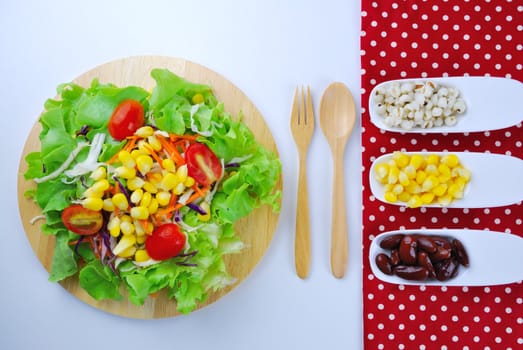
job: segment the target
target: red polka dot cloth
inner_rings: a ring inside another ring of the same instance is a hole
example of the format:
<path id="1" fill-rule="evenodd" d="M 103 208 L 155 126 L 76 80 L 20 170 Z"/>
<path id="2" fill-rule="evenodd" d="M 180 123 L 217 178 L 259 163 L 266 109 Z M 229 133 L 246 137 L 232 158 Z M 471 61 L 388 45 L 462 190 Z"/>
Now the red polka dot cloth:
<path id="1" fill-rule="evenodd" d="M 373 160 L 383 154 L 398 151 L 462 151 L 498 153 L 523 158 L 523 123 L 505 129 L 469 133 L 447 134 L 405 134 L 383 131 L 371 124 L 368 109 L 369 94 L 375 85 L 388 80 L 403 78 L 460 76 L 489 76 L 502 77 L 523 81 L 523 2 L 519 0 L 434 0 L 430 1 L 382 0 L 362 0 L 362 26 L 361 37 L 363 200 L 363 316 L 365 349 L 523 349 L 523 283 L 483 287 L 448 287 L 395 285 L 380 281 L 372 274 L 367 257 L 372 239 L 381 233 L 389 230 L 429 228 L 464 228 L 499 231 L 523 236 L 523 206 L 521 202 L 502 207 L 466 209 L 450 208 L 408 208 L 383 203 L 372 197 L 369 185 L 369 170 Z M 500 182 L 504 180 L 501 170 L 500 175 Z"/>

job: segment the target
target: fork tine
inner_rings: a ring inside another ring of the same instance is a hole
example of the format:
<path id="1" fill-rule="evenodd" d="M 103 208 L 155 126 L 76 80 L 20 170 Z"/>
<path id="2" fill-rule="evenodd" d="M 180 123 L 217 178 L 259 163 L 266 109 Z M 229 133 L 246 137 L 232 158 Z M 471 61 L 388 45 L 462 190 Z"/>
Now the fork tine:
<path id="1" fill-rule="evenodd" d="M 310 86 L 307 86 L 307 99 L 306 97 L 307 106 L 305 116 L 305 123 L 308 124 L 314 125 L 314 112 L 310 90 Z"/>
<path id="2" fill-rule="evenodd" d="M 294 96 L 291 114 L 291 124 L 298 124 L 299 122 L 299 95 L 298 97 L 299 91 L 297 86 L 295 90 Z"/>
<path id="3" fill-rule="evenodd" d="M 306 119 L 305 97 L 305 93 L 303 85 L 301 88 L 300 108 L 300 113 L 299 124 L 302 125 L 306 125 L 307 120 Z"/>

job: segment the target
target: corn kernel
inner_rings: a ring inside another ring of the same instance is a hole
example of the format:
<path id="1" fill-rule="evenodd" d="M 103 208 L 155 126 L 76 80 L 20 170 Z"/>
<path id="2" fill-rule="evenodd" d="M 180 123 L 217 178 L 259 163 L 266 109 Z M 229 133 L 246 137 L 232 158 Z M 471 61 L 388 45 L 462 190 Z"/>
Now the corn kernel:
<path id="1" fill-rule="evenodd" d="M 158 192 L 158 189 L 156 185 L 149 181 L 145 181 L 144 186 L 143 184 L 143 189 L 147 192 L 152 193 L 154 194 Z"/>
<path id="2" fill-rule="evenodd" d="M 101 198 L 103 197 L 105 193 L 102 191 L 95 191 L 92 187 L 88 188 L 84 191 L 83 196 L 87 198 Z"/>
<path id="3" fill-rule="evenodd" d="M 407 175 L 408 179 L 415 179 L 417 174 L 417 170 L 416 169 L 413 165 L 410 164 L 406 166 L 403 171 Z"/>
<path id="4" fill-rule="evenodd" d="M 145 154 L 148 155 L 152 154 L 151 153 L 151 149 L 147 142 L 148 141 L 141 139 L 143 140 L 138 141 L 137 144 L 138 150 L 139 150 Z"/>
<path id="5" fill-rule="evenodd" d="M 178 183 L 172 191 L 175 195 L 181 195 L 185 190 L 185 185 L 182 183 Z"/>
<path id="6" fill-rule="evenodd" d="M 136 165 L 134 158 L 131 156 L 130 152 L 129 152 L 125 150 L 121 150 L 118 154 L 118 158 L 122 164 L 124 166 L 128 168 L 134 168 Z"/>
<path id="7" fill-rule="evenodd" d="M 429 191 L 438 185 L 439 185 L 439 181 L 437 177 L 433 175 L 429 175 L 425 180 L 422 185 L 422 191 L 425 192 Z"/>
<path id="8" fill-rule="evenodd" d="M 148 143 L 154 151 L 159 151 L 162 149 L 162 145 L 158 138 L 156 136 L 152 135 L 147 138 L 148 142 Z"/>
<path id="9" fill-rule="evenodd" d="M 388 202 L 389 202 L 393 203 L 397 201 L 397 195 L 395 193 L 388 191 L 384 193 L 384 199 Z"/>
<path id="10" fill-rule="evenodd" d="M 458 166 L 459 164 L 459 159 L 457 155 L 453 154 L 445 154 L 441 159 L 441 163 L 447 165 L 447 166 L 452 168 Z"/>
<path id="11" fill-rule="evenodd" d="M 133 191 L 130 196 L 130 199 L 133 204 L 138 204 L 141 200 L 143 196 L 144 191 L 140 188 Z"/>
<path id="12" fill-rule="evenodd" d="M 374 170 L 377 180 L 383 183 L 385 183 L 387 179 L 389 171 L 389 168 L 388 164 L 384 163 L 380 163 L 376 165 Z"/>
<path id="13" fill-rule="evenodd" d="M 190 187 L 194 186 L 195 182 L 195 179 L 193 177 L 189 176 L 188 175 L 185 181 L 184 180 L 184 184 L 186 187 Z"/>
<path id="14" fill-rule="evenodd" d="M 175 173 L 176 171 L 175 165 L 173 160 L 169 158 L 166 158 L 162 160 L 161 167 L 170 172 Z"/>
<path id="15" fill-rule="evenodd" d="M 426 163 L 432 165 L 438 165 L 440 161 L 440 157 L 438 155 L 434 154 L 431 154 L 427 156 Z"/>
<path id="16" fill-rule="evenodd" d="M 140 205 L 147 208 L 151 203 L 152 197 L 151 193 L 149 192 L 144 192 L 142 198 L 140 202 Z"/>
<path id="17" fill-rule="evenodd" d="M 408 202 L 407 201 L 407 206 L 411 208 L 417 208 L 423 205 L 423 202 L 420 196 L 416 194 L 412 196 L 411 196 Z"/>
<path id="18" fill-rule="evenodd" d="M 140 243 L 144 243 L 142 242 L 138 242 L 138 237 L 146 235 L 145 234 L 145 230 L 142 224 L 139 220 L 133 220 L 133 224 L 135 228 L 135 233 L 137 237 L 137 242 Z"/>
<path id="19" fill-rule="evenodd" d="M 120 234 L 120 224 L 121 222 L 119 217 L 117 216 L 115 216 L 111 218 L 108 223 L 107 228 L 109 231 L 110 235 L 114 237 L 118 237 Z"/>
<path id="20" fill-rule="evenodd" d="M 202 94 L 198 93 L 196 93 L 196 94 L 192 96 L 191 101 L 194 105 L 199 104 L 204 102 L 204 98 Z"/>
<path id="21" fill-rule="evenodd" d="M 150 258 L 146 250 L 142 249 L 138 249 L 135 253 L 134 260 L 137 262 L 144 262 L 150 259 Z"/>
<path id="22" fill-rule="evenodd" d="M 85 198 L 82 202 L 83 207 L 91 210 L 98 211 L 102 210 L 103 206 L 103 201 L 101 198 L 91 197 L 87 197 L 89 198 Z"/>
<path id="23" fill-rule="evenodd" d="M 456 183 L 453 183 L 449 185 L 447 193 L 454 198 L 459 199 L 463 198 L 463 189 L 460 185 Z"/>
<path id="24" fill-rule="evenodd" d="M 437 165 L 433 164 L 427 164 L 427 166 L 425 168 L 425 172 L 430 175 L 436 175 L 438 174 L 438 170 Z"/>
<path id="25" fill-rule="evenodd" d="M 422 190 L 421 185 L 415 182 L 410 182 L 409 185 L 406 186 L 405 190 L 411 194 L 417 194 L 422 192 Z"/>
<path id="26" fill-rule="evenodd" d="M 129 205 L 128 201 L 126 197 L 123 193 L 117 193 L 112 197 L 112 201 L 115 206 L 116 207 L 121 210 L 126 210 Z"/>
<path id="27" fill-rule="evenodd" d="M 138 189 L 142 188 L 145 183 L 145 182 L 142 178 L 138 177 L 134 177 L 134 178 L 128 180 L 127 182 L 127 186 L 129 190 L 134 191 Z"/>
<path id="28" fill-rule="evenodd" d="M 122 234 L 125 235 L 131 235 L 135 232 L 135 228 L 133 222 L 123 221 L 120 224 L 120 229 Z"/>
<path id="29" fill-rule="evenodd" d="M 431 204 L 433 201 L 435 197 L 435 194 L 430 192 L 426 192 L 428 193 L 423 193 L 421 196 L 421 200 L 423 204 Z"/>
<path id="30" fill-rule="evenodd" d="M 108 212 L 112 212 L 115 210 L 115 206 L 111 198 L 107 198 L 103 200 L 103 210 Z"/>
<path id="31" fill-rule="evenodd" d="M 396 151 L 394 152 L 393 153 L 392 158 L 395 162 L 396 164 L 399 168 L 403 168 L 407 166 L 409 163 L 409 156 L 402 152 Z"/>
<path id="32" fill-rule="evenodd" d="M 102 193 L 109 189 L 110 185 L 107 179 L 103 179 L 96 181 L 90 188 L 95 192 L 100 192 Z"/>
<path id="33" fill-rule="evenodd" d="M 114 173 L 115 173 L 116 176 L 119 177 L 126 179 L 131 179 L 135 177 L 136 177 L 136 171 L 134 168 L 130 168 L 125 166 L 120 166 L 116 168 Z"/>
<path id="34" fill-rule="evenodd" d="M 183 183 L 186 179 L 188 175 L 188 169 L 186 164 L 185 164 L 177 168 L 176 174 L 178 177 L 179 182 L 181 182 Z"/>
<path id="35" fill-rule="evenodd" d="M 134 255 L 136 251 L 136 247 L 133 246 L 129 247 L 118 254 L 115 254 L 123 258 L 128 258 L 133 256 Z"/>
<path id="36" fill-rule="evenodd" d="M 452 201 L 452 196 L 448 194 L 446 194 L 437 198 L 437 202 L 442 206 L 448 206 Z"/>
<path id="37" fill-rule="evenodd" d="M 132 207 L 130 211 L 130 216 L 135 219 L 140 220 L 144 220 L 148 218 L 149 216 L 149 211 L 147 207 L 141 206 L 134 206 L 136 207 Z"/>
<path id="38" fill-rule="evenodd" d="M 402 202 L 408 202 L 411 196 L 412 195 L 408 192 L 404 191 L 397 196 L 398 200 Z"/>
<path id="39" fill-rule="evenodd" d="M 96 169 L 90 174 L 90 178 L 96 181 L 103 179 L 105 179 L 107 176 L 107 172 L 105 167 L 104 167 L 101 166 Z"/>
<path id="40" fill-rule="evenodd" d="M 416 174 L 415 181 L 420 185 L 424 182 L 427 177 L 427 173 L 426 172 L 422 170 L 418 170 Z"/>
<path id="41" fill-rule="evenodd" d="M 135 149 L 131 151 L 131 155 L 135 161 L 136 163 L 137 158 L 140 156 L 144 155 L 148 155 L 148 153 L 142 150 L 138 149 Z"/>
<path id="42" fill-rule="evenodd" d="M 137 157 L 136 162 L 137 167 L 141 174 L 144 175 L 148 173 L 152 168 L 153 164 L 153 160 L 150 156 L 146 155 L 141 155 Z"/>
<path id="43" fill-rule="evenodd" d="M 153 135 L 154 131 L 154 129 L 150 126 L 142 126 L 135 131 L 135 135 L 140 136 L 138 137 L 146 138 Z"/>
<path id="44" fill-rule="evenodd" d="M 146 241 L 147 237 L 148 236 L 144 233 L 145 234 L 139 235 L 136 236 L 136 240 L 137 244 L 142 244 Z"/>
<path id="45" fill-rule="evenodd" d="M 178 183 L 178 176 L 173 173 L 167 173 L 162 179 L 160 185 L 161 190 L 169 191 L 175 187 Z"/>
<path id="46" fill-rule="evenodd" d="M 391 184 L 395 184 L 398 180 L 399 173 L 399 169 L 396 167 L 391 167 L 389 170 L 388 176 L 387 183 Z"/>
<path id="47" fill-rule="evenodd" d="M 125 222 L 132 223 L 133 221 L 131 217 L 129 215 L 125 214 L 120 216 L 121 222 Z"/>
<path id="48" fill-rule="evenodd" d="M 155 197 L 157 201 L 159 206 L 166 206 L 169 204 L 171 197 L 171 193 L 166 191 L 161 191 L 157 193 Z"/>
<path id="49" fill-rule="evenodd" d="M 410 181 L 408 176 L 405 172 L 401 171 L 399 171 L 398 178 L 399 182 L 402 186 L 406 186 L 408 185 Z"/>
<path id="50" fill-rule="evenodd" d="M 413 154 L 410 159 L 410 163 L 409 163 L 414 169 L 418 169 L 424 167 L 425 161 L 422 155 L 417 154 Z"/>
<path id="51" fill-rule="evenodd" d="M 155 214 L 157 212 L 159 205 L 158 201 L 154 198 L 153 199 L 152 197 L 151 202 L 148 207 L 148 210 L 150 214 Z"/>
<path id="52" fill-rule="evenodd" d="M 398 195 L 404 191 L 404 187 L 400 184 L 397 184 L 392 187 L 391 192 L 392 192 L 397 195 Z"/>
<path id="53" fill-rule="evenodd" d="M 446 183 L 440 183 L 432 189 L 432 193 L 434 193 L 434 195 L 439 197 L 442 196 L 446 193 L 448 186 Z"/>
<path id="54" fill-rule="evenodd" d="M 134 246 L 136 242 L 136 239 L 134 235 L 125 235 L 127 236 L 122 236 L 122 237 L 113 249 L 113 254 L 117 255 L 121 254 L 125 250 Z"/>

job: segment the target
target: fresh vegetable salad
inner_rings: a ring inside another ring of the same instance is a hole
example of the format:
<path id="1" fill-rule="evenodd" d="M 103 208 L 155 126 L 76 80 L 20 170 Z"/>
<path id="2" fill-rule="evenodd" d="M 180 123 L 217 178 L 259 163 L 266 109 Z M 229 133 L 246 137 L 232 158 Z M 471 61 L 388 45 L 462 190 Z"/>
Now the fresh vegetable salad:
<path id="1" fill-rule="evenodd" d="M 225 112 L 223 104 L 217 101 L 209 86 L 191 83 L 164 69 L 153 69 L 151 74 L 157 85 L 149 92 L 138 86 L 119 87 L 94 80 L 88 88 L 71 83 L 59 85 L 57 98 L 48 100 L 40 120 L 42 130 L 40 134 L 41 150 L 27 155 L 28 170 L 23 176 L 37 185 L 25 194 L 34 199 L 40 208 L 45 222 L 41 227 L 43 234 L 56 236 L 49 280 L 58 282 L 78 273 L 80 286 L 95 299 L 123 299 L 122 288 L 132 303 L 140 305 L 149 297 L 164 289 L 176 302 L 178 312 L 188 313 L 205 300 L 209 292 L 218 290 L 234 282 L 234 276 L 230 276 L 223 259 L 223 255 L 238 252 L 245 247 L 234 231 L 234 223 L 261 205 L 271 205 L 274 211 L 279 211 L 281 193 L 276 187 L 282 169 L 277 156 L 257 143 L 248 127 Z"/>

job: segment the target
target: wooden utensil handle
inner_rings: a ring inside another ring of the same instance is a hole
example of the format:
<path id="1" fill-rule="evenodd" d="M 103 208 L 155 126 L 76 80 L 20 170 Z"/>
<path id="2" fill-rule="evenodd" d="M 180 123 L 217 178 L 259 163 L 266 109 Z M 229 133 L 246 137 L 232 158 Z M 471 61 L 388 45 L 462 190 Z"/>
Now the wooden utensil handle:
<path id="1" fill-rule="evenodd" d="M 343 152 L 337 152 L 340 156 L 335 156 L 334 163 L 334 170 L 332 212 L 331 243 L 331 269 L 334 276 L 341 279 L 344 276 L 346 268 L 348 252 L 348 246 L 346 208 L 343 163 Z"/>
<path id="2" fill-rule="evenodd" d="M 310 264 L 310 221 L 308 199 L 308 192 L 306 166 L 306 162 L 305 155 L 300 155 L 299 168 L 298 186 L 295 233 L 295 264 L 297 275 L 302 279 L 308 276 Z"/>

